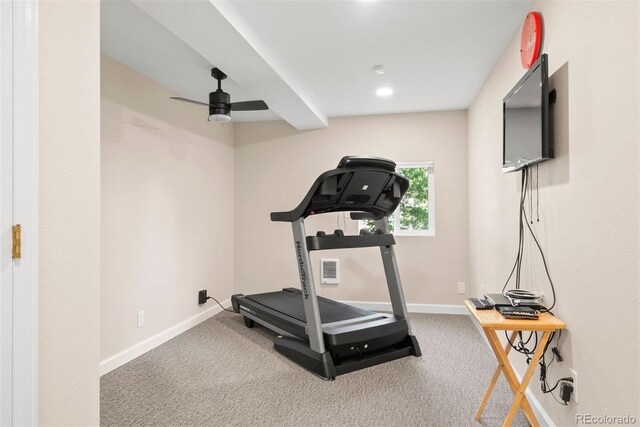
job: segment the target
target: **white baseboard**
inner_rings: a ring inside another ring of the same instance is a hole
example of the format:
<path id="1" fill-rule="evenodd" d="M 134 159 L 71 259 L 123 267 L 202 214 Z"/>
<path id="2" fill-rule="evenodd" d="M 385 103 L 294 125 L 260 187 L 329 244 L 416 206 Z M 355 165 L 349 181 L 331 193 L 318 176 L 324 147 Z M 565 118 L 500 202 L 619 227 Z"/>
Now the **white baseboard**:
<path id="1" fill-rule="evenodd" d="M 123 365 L 175 337 L 208 319 L 223 311 L 220 306 L 216 305 L 191 317 L 151 337 L 101 362 L 99 371 L 101 376 Z M 231 307 L 231 299 L 220 302 L 226 308 Z"/>
<path id="2" fill-rule="evenodd" d="M 465 306 L 461 305 L 425 304 L 407 303 L 407 309 L 409 313 L 420 313 L 443 314 L 467 315 L 468 312 Z M 375 302 L 353 301 L 341 301 L 341 302 L 360 308 L 374 311 L 391 312 L 392 310 L 391 302 Z"/>
<path id="3" fill-rule="evenodd" d="M 542 405 L 533 393 L 531 389 L 528 387 L 525 394 L 528 400 L 531 405 L 533 411 L 541 426 L 546 427 L 556 427 L 551 418 L 548 414 L 544 409 Z M 469 315 L 472 322 L 493 354 L 493 351 L 485 334 L 482 328 L 479 324 L 473 317 L 474 316 Z M 522 376 L 514 369 L 515 374 L 519 382 L 523 381 L 522 380 Z"/>

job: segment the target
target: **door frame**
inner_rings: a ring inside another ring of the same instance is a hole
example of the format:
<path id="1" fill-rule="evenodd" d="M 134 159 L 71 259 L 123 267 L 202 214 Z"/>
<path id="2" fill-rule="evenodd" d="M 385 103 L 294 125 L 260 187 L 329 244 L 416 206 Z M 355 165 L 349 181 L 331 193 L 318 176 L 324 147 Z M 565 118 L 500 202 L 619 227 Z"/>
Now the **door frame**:
<path id="1" fill-rule="evenodd" d="M 11 68 L 13 107 L 12 112 L 13 134 L 9 145 L 4 139 L 0 150 L 4 154 L 12 153 L 12 169 L 12 176 L 1 176 L 3 180 L 12 179 L 14 185 L 2 194 L 1 206 L 5 215 L 13 214 L 12 224 L 22 224 L 22 257 L 18 260 L 11 260 L 11 234 L 7 227 L 7 221 L 2 220 L 2 274 L 4 279 L 6 267 L 12 272 L 11 313 L 11 374 L 10 413 L 11 425 L 37 425 L 38 388 L 37 377 L 38 318 L 37 219 L 37 188 L 38 183 L 37 168 L 38 105 L 37 100 L 38 88 L 37 33 L 38 17 L 37 0 L 1 0 L 3 19 L 8 18 L 5 14 L 11 12 L 12 61 Z M 13 208 L 7 212 L 5 205 Z M 12 200 L 5 200 L 9 193 Z M 6 55 L 5 49 L 0 55 Z"/>
<path id="2" fill-rule="evenodd" d="M 13 223 L 13 175 L 12 171 L 13 163 L 13 85 L 12 81 L 13 67 L 13 3 L 0 1 L 0 120 L 0 230 L 1 234 L 0 259 L 1 264 L 0 287 L 0 425 L 12 425 L 13 401 L 13 306 L 13 267 L 11 259 L 11 243 L 6 241 L 11 238 L 11 227 Z"/>

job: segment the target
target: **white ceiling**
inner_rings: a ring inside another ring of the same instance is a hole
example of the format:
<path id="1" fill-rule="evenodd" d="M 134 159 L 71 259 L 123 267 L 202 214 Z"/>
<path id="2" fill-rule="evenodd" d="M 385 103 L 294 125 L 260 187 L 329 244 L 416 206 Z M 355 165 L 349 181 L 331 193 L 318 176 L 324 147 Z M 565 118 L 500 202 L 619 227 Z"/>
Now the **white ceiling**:
<path id="1" fill-rule="evenodd" d="M 405 112 L 463 109 L 469 106 L 508 43 L 516 33 L 533 2 L 512 0 L 434 1 L 280 1 L 268 0 L 220 1 L 216 0 L 112 1 L 102 1 L 102 52 L 186 97 L 206 101 L 208 92 L 215 87 L 208 70 L 215 64 L 230 76 L 223 86 L 235 101 L 262 98 L 270 105 L 272 111 L 259 113 L 237 113 L 232 116 L 235 121 L 270 120 L 281 117 L 299 129 L 326 126 L 326 117 Z M 395 94 L 386 98 L 377 97 L 374 90 L 381 86 L 392 86 Z M 382 63 L 386 72 L 381 76 L 372 72 L 371 67 Z"/>

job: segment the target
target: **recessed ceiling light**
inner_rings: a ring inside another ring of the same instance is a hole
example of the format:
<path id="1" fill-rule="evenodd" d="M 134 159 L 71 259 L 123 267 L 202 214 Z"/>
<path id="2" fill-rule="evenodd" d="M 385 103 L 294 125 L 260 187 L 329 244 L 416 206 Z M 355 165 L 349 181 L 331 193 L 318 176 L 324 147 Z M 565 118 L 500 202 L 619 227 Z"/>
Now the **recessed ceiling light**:
<path id="1" fill-rule="evenodd" d="M 381 75 L 385 73 L 385 71 L 382 65 L 374 65 L 372 69 L 376 74 Z"/>
<path id="2" fill-rule="evenodd" d="M 387 97 L 393 94 L 393 89 L 390 87 L 381 87 L 376 90 L 376 95 L 380 97 Z"/>

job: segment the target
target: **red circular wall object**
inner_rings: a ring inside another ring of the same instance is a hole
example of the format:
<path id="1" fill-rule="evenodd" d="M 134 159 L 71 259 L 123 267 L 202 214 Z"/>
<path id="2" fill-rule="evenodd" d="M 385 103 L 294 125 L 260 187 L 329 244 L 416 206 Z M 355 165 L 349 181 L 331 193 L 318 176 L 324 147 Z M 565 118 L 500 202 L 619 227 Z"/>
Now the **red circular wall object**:
<path id="1" fill-rule="evenodd" d="M 540 14 L 537 12 L 529 12 L 524 22 L 522 30 L 520 51 L 521 57 L 521 62 L 524 68 L 529 69 L 539 56 L 542 37 L 542 23 Z"/>

